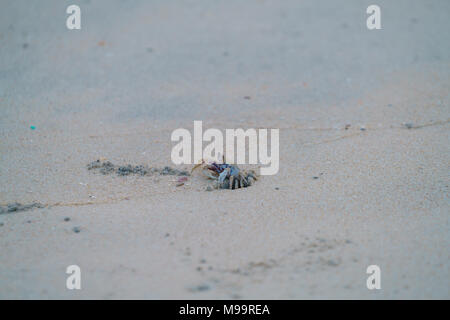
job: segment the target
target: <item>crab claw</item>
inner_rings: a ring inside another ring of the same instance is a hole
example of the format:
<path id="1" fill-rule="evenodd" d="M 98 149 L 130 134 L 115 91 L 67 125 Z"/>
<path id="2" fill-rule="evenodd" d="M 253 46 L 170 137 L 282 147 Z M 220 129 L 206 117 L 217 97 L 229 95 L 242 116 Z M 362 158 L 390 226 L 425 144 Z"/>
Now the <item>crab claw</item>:
<path id="1" fill-rule="evenodd" d="M 218 174 L 214 171 L 212 171 L 208 169 L 203 169 L 203 171 L 202 171 L 204 175 L 208 178 L 215 180 L 217 180 L 218 176 Z"/>

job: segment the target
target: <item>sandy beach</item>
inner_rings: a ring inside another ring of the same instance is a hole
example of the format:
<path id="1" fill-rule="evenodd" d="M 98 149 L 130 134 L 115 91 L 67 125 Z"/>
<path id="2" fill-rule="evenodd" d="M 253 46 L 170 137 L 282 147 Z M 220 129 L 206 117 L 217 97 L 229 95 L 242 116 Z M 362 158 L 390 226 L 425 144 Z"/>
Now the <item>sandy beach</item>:
<path id="1" fill-rule="evenodd" d="M 160 1 L 80 1 L 82 30 L 68 30 L 65 24 L 68 1 L 16 1 L 3 2 L 0 7 L 0 206 L 5 210 L 0 215 L 0 299 L 450 299 L 449 281 L 450 46 L 450 1 L 376 1 L 382 11 L 382 30 L 367 30 L 366 23 L 368 1 Z M 103 174 L 86 168 L 90 162 L 103 158 L 115 164 L 191 170 L 192 165 L 175 166 L 171 160 L 171 134 L 177 127 L 192 130 L 194 120 L 203 120 L 203 128 L 279 128 L 280 167 L 277 175 L 261 177 L 253 186 L 241 189 L 205 191 L 208 181 L 198 174 L 190 175 L 184 185 L 177 186 L 178 175 Z M 66 289 L 66 267 L 78 264 L 82 275 L 82 290 Z M 381 270 L 381 290 L 367 290 L 367 266 L 378 265 Z M 16 203 L 39 206 L 8 211 Z"/>

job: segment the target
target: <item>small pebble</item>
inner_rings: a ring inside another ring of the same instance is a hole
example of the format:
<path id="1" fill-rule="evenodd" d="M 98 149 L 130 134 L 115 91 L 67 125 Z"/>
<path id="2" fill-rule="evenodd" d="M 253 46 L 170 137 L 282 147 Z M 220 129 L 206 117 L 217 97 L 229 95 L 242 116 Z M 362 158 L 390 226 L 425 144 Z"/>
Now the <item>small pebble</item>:
<path id="1" fill-rule="evenodd" d="M 75 227 L 71 230 L 73 230 L 73 232 L 78 233 L 82 230 L 81 229 L 80 227 Z"/>
<path id="2" fill-rule="evenodd" d="M 70 217 L 65 217 L 64 220 L 66 222 L 70 221 L 71 220 Z"/>
<path id="3" fill-rule="evenodd" d="M 327 265 L 332 266 L 338 266 L 339 264 L 339 262 L 336 262 L 332 260 L 328 260 L 327 263 Z"/>
<path id="4" fill-rule="evenodd" d="M 244 99 L 250 100 L 252 98 L 249 96 L 244 96 Z"/>
<path id="5" fill-rule="evenodd" d="M 313 179 L 319 179 L 319 177 L 318 176 L 314 176 Z"/>
<path id="6" fill-rule="evenodd" d="M 191 289 L 190 291 L 197 292 L 206 291 L 210 289 L 210 286 L 206 284 L 202 284 L 202 285 L 197 286 Z"/>
<path id="7" fill-rule="evenodd" d="M 275 190 L 279 190 L 279 187 L 275 187 Z"/>
<path id="8" fill-rule="evenodd" d="M 4 222 L 0 223 L 0 227 L 4 226 L 4 223 L 2 223 Z"/>
<path id="9" fill-rule="evenodd" d="M 405 123 L 404 126 L 408 129 L 410 129 L 414 127 L 414 124 L 412 123 Z"/>

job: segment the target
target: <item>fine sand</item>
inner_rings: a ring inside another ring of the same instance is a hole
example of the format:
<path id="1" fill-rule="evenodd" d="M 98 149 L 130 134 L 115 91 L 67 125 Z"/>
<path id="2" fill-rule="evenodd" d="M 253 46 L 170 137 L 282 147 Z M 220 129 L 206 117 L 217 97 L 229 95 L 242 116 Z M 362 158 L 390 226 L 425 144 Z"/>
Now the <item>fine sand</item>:
<path id="1" fill-rule="evenodd" d="M 381 1 L 383 30 L 368 31 L 365 25 L 367 1 L 186 1 L 102 1 L 82 2 L 82 30 L 70 31 L 65 28 L 65 3 L 60 1 L 31 2 L 23 0 L 0 4 L 0 204 L 5 212 L 0 213 L 0 298 L 125 299 L 300 299 L 338 298 L 351 299 L 450 299 L 449 289 L 450 39 L 450 3 L 446 1 Z M 128 164 L 191 170 L 192 165 L 175 166 L 171 161 L 171 132 L 180 127 L 193 131 L 193 120 L 203 120 L 203 128 L 280 128 L 280 169 L 277 175 L 263 177 L 246 189 L 204 191 L 209 182 L 195 173 L 180 187 L 175 175 L 105 175 L 85 167 L 94 160 L 106 159 L 117 165 Z M 66 289 L 66 267 L 74 264 L 81 267 L 82 290 Z M 366 269 L 370 264 L 381 267 L 381 290 L 368 290 Z M 37 207 L 8 209 L 16 202 Z"/>

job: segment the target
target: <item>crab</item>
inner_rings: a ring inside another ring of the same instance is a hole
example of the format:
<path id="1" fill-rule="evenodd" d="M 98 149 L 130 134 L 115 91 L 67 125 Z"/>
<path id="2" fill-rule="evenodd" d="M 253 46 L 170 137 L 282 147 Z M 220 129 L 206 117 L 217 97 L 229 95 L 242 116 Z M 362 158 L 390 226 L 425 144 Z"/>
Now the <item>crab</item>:
<path id="1" fill-rule="evenodd" d="M 202 162 L 194 166 L 194 167 L 191 171 L 191 173 L 199 167 L 202 167 L 202 173 L 208 178 L 216 181 L 216 187 L 224 189 L 231 189 L 244 188 L 250 186 L 257 179 L 257 175 L 254 170 L 245 171 L 240 169 L 236 165 L 232 165 L 224 163 L 211 162 L 209 163 L 202 159 Z"/>

